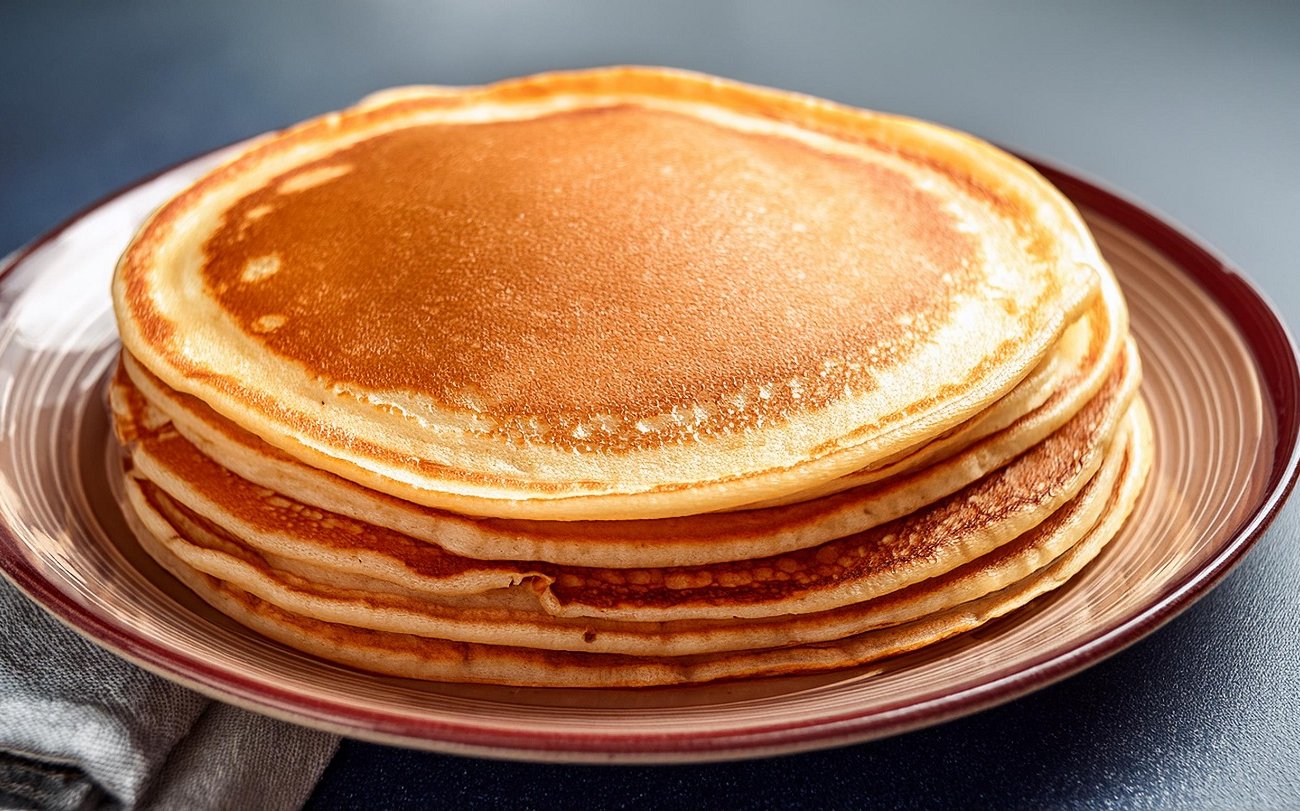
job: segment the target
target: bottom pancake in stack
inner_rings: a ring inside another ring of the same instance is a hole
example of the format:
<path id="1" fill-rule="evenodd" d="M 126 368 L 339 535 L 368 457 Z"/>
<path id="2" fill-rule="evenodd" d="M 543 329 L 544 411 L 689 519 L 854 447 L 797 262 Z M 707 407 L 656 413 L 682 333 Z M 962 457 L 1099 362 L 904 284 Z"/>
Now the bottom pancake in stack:
<path id="1" fill-rule="evenodd" d="M 1136 392 L 1140 366 L 1131 348 L 1093 355 L 1087 399 L 1057 418 L 1047 436 L 1037 437 L 1052 398 L 1030 402 L 1018 420 L 889 478 L 794 504 L 727 514 L 611 524 L 597 540 L 610 547 L 622 537 L 700 535 L 726 524 L 753 528 L 740 540 L 757 550 L 770 538 L 770 554 L 681 565 L 648 566 L 630 542 L 622 566 L 581 566 L 569 561 L 469 557 L 408 533 L 382 509 L 371 524 L 356 510 L 332 512 L 321 488 L 302 488 L 309 471 L 161 385 L 127 357 L 113 385 L 114 424 L 128 452 L 126 490 L 147 551 L 211 605 L 264 635 L 324 658 L 380 673 L 447 681 L 571 687 L 646 686 L 808 672 L 852 666 L 921 647 L 994 619 L 1063 583 L 1098 554 L 1130 513 L 1151 463 L 1151 426 Z M 533 537 L 523 548 L 565 548 L 535 540 L 570 533 L 579 547 L 586 522 L 505 522 L 459 517 L 483 537 Z M 269 463 L 239 466 L 246 480 L 200 450 L 218 435 L 237 438 Z M 857 519 L 807 522 L 806 517 L 847 511 Z"/>

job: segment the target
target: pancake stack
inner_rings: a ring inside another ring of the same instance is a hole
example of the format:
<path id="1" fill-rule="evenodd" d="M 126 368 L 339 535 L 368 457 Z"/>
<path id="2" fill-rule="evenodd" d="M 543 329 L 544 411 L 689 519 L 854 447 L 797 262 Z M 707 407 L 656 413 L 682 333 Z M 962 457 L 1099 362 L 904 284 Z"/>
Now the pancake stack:
<path id="1" fill-rule="evenodd" d="M 620 68 L 529 77 L 480 88 L 403 88 L 262 139 L 163 206 L 139 232 L 119 264 L 112 289 L 124 350 L 110 393 L 128 504 L 146 551 L 212 606 L 262 634 L 316 656 L 384 674 L 447 681 L 578 688 L 677 684 L 844 668 L 917 648 L 988 622 L 1065 583 L 1113 539 L 1135 503 L 1150 465 L 1152 437 L 1122 294 L 1075 209 L 1030 167 L 979 140 L 932 125 L 678 71 Z"/>

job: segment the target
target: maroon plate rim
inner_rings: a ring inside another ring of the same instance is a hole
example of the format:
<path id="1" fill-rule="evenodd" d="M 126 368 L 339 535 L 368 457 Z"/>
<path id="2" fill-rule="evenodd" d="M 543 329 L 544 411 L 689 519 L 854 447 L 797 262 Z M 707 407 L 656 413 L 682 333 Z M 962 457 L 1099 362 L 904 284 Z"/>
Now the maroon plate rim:
<path id="1" fill-rule="evenodd" d="M 145 668 L 221 700 L 294 721 L 384 742 L 443 749 L 481 756 L 557 760 L 670 760 L 688 754 L 695 760 L 750 757 L 828 747 L 882 737 L 948 720 L 1005 702 L 1054 683 L 1124 649 L 1171 620 L 1226 577 L 1267 529 L 1293 488 L 1300 463 L 1300 370 L 1295 343 L 1271 302 L 1229 262 L 1167 218 L 1090 178 L 1042 160 L 1029 162 L 1076 203 L 1115 221 L 1147 241 L 1215 301 L 1243 337 L 1259 370 L 1263 389 L 1271 401 L 1278 445 L 1264 490 L 1211 560 L 1169 584 L 1152 601 L 1098 630 L 1069 650 L 995 673 L 976 685 L 958 692 L 939 691 L 864 714 L 852 711 L 805 720 L 710 732 L 658 733 L 613 730 L 596 733 L 544 732 L 520 728 L 506 731 L 369 709 L 307 695 L 214 667 L 200 658 L 177 652 L 135 633 L 127 625 L 92 614 L 46 580 L 19 551 L 19 542 L 10 527 L 0 521 L 0 571 L 24 593 L 72 630 Z M 142 185 L 220 150 L 212 150 L 162 169 L 92 203 L 13 254 L 0 269 L 0 285 L 37 250 L 92 213 Z"/>

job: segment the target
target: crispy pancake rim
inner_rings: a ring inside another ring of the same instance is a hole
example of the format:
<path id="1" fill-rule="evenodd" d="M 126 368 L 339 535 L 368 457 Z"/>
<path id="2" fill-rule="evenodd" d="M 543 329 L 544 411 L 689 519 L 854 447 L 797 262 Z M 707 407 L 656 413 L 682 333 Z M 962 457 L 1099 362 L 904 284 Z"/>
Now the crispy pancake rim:
<path id="1" fill-rule="evenodd" d="M 796 552 L 722 564 L 658 568 L 608 569 L 506 561 L 493 563 L 461 558 L 435 546 L 388 530 L 308 508 L 271 491 L 249 485 L 167 433 L 165 420 L 154 426 L 181 451 L 179 475 L 152 463 L 134 431 L 150 428 L 119 417 L 119 429 L 133 445 L 140 470 L 185 505 L 258 547 L 284 557 L 335 561 L 360 567 L 354 573 L 401 579 L 435 594 L 479 592 L 529 580 L 547 611 L 560 615 L 642 620 L 702 619 L 821 611 L 882 594 L 948 570 L 982 554 L 1033 527 L 1074 496 L 1094 474 L 1140 379 L 1135 354 L 1111 379 L 1107 388 L 1070 422 L 1009 465 L 928 508 L 867 531 Z M 186 483 L 209 484 L 206 494 Z"/>
<path id="2" fill-rule="evenodd" d="M 1125 466 L 1134 416 L 1130 417 L 1097 474 L 1079 495 L 1035 528 L 979 558 L 945 573 L 871 600 L 820 613 L 731 621 L 624 622 L 550 616 L 506 588 L 467 599 L 435 598 L 395 589 L 392 585 L 366 578 L 340 578 L 336 572 L 322 572 L 311 564 L 269 558 L 176 503 L 148 480 L 127 480 L 130 502 L 143 522 L 184 564 L 288 611 L 324 621 L 377 630 L 493 645 L 649 656 L 677 656 L 824 642 L 914 620 L 987 595 L 1033 574 L 1068 551 L 1099 522 Z"/>
<path id="3" fill-rule="evenodd" d="M 1116 535 L 1136 503 L 1152 461 L 1152 431 L 1145 405 L 1139 401 L 1134 409 L 1132 438 L 1125 472 L 1100 523 L 1064 555 L 1028 577 L 999 591 L 921 619 L 827 643 L 763 650 L 668 658 L 651 658 L 492 646 L 362 629 L 315 620 L 288 612 L 185 565 L 149 531 L 139 532 L 141 543 L 165 568 L 214 607 L 249 628 L 290 647 L 327 660 L 378 673 L 426 680 L 542 687 L 608 688 L 700 683 L 731 679 L 800 674 L 851 667 L 914 650 L 972 629 L 1001 616 L 1062 585 L 1096 557 Z"/>

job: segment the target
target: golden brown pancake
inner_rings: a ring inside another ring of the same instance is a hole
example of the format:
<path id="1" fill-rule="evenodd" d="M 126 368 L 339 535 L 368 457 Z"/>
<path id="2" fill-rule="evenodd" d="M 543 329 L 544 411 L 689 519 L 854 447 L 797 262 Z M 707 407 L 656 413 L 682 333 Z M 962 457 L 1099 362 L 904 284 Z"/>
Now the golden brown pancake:
<path id="1" fill-rule="evenodd" d="M 824 611 L 875 597 L 950 570 L 1022 535 L 1073 498 L 1098 469 L 1137 386 L 1138 372 L 1135 355 L 1116 370 L 1103 390 L 1066 425 L 1001 469 L 923 509 L 867 530 L 805 549 L 731 562 L 656 568 L 598 568 L 519 561 L 484 562 L 457 556 L 442 548 L 365 522 L 312 508 L 240 478 L 198 452 L 164 420 L 149 416 L 122 377 L 113 393 L 119 431 L 130 446 L 137 469 L 177 501 L 260 551 L 284 558 L 315 561 L 350 574 L 385 580 L 431 595 L 474 593 L 527 581 L 548 613 L 636 621 L 753 617 Z"/>
<path id="2" fill-rule="evenodd" d="M 1141 403 L 1133 409 L 1125 459 L 1100 521 L 1064 554 L 1003 588 L 913 620 L 827 642 L 786 647 L 679 656 L 644 657 L 482 644 L 364 628 L 321 620 L 289 611 L 231 584 L 193 569 L 171 550 L 193 546 L 193 540 L 177 533 L 156 511 L 143 510 L 152 531 L 141 532 L 141 540 L 150 554 L 213 606 L 271 638 L 326 659 L 377 672 L 415 678 L 535 686 L 578 687 L 623 687 L 706 682 L 733 678 L 795 674 L 848 667 L 912 650 L 970 629 L 998 617 L 1063 584 L 1091 560 L 1113 538 L 1134 505 L 1151 463 L 1150 421 Z"/>
<path id="3" fill-rule="evenodd" d="M 161 208 L 125 253 L 114 282 L 115 304 L 125 347 L 150 372 L 300 461 L 400 499 L 468 514 L 555 520 L 657 518 L 725 509 L 786 496 L 886 460 L 963 424 L 1009 393 L 1046 355 L 1092 299 L 1105 265 L 1073 207 L 1029 167 L 982 142 L 932 125 L 680 72 L 624 68 L 534 77 L 455 92 L 419 93 L 324 117 L 263 140 Z"/>

